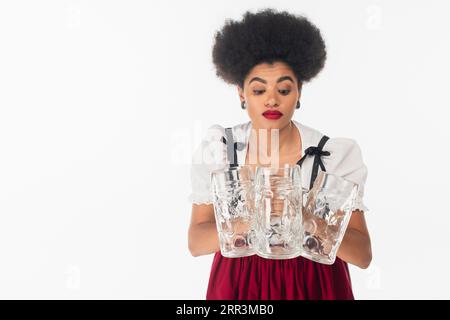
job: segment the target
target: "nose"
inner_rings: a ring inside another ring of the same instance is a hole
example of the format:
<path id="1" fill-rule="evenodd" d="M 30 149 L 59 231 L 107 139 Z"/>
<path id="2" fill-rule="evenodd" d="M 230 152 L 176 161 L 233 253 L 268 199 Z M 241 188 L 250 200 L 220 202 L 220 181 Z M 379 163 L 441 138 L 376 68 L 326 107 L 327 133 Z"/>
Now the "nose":
<path id="1" fill-rule="evenodd" d="M 271 99 L 267 100 L 266 105 L 266 107 L 271 107 L 278 106 L 278 104 L 275 98 L 271 97 L 273 98 L 269 98 Z"/>

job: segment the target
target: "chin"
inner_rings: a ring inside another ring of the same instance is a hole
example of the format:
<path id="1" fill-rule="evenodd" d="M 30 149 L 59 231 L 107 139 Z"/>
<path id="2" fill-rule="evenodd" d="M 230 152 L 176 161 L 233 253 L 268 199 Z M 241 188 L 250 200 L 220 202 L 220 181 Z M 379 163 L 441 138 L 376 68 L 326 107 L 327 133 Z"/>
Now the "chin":
<path id="1" fill-rule="evenodd" d="M 283 126 L 279 124 L 270 123 L 264 126 L 266 127 L 264 128 L 269 129 L 279 129 L 283 128 Z"/>
<path id="2" fill-rule="evenodd" d="M 281 129 L 288 125 L 290 121 L 290 119 L 286 118 L 283 115 L 283 117 L 277 120 L 269 120 L 265 118 L 264 119 L 264 127 L 268 129 Z"/>
<path id="3" fill-rule="evenodd" d="M 285 115 L 279 119 L 275 120 L 270 120 L 261 115 L 257 115 L 256 117 L 250 117 L 252 122 L 255 127 L 269 129 L 281 129 L 283 128 L 290 123 L 291 119 L 291 118 Z"/>

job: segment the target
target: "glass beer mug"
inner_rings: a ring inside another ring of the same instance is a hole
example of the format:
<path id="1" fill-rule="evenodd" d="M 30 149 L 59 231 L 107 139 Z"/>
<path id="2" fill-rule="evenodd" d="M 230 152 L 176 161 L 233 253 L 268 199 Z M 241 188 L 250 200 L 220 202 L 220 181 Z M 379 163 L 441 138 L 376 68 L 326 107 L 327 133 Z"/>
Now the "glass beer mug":
<path id="1" fill-rule="evenodd" d="M 333 264 L 336 258 L 336 254 L 344 235 L 351 216 L 353 204 L 358 192 L 358 185 L 343 178 L 333 174 L 321 171 L 318 175 L 311 189 L 306 196 L 306 203 L 303 209 L 303 249 L 302 256 L 314 261 L 325 264 Z"/>
<path id="2" fill-rule="evenodd" d="M 302 200 L 301 175 L 300 165 L 286 165 L 283 167 L 257 167 L 255 177 L 255 236 L 254 247 L 257 255 L 265 258 L 274 259 L 286 259 L 298 257 L 301 253 Z"/>
<path id="3" fill-rule="evenodd" d="M 251 236 L 254 214 L 254 200 L 253 177 L 253 172 L 250 167 L 245 166 L 228 167 L 227 168 L 213 171 L 211 175 L 211 180 L 213 196 L 213 201 L 216 223 L 219 236 L 221 253 L 223 256 L 231 258 L 248 256 L 254 254 L 253 246 L 251 242 Z"/>

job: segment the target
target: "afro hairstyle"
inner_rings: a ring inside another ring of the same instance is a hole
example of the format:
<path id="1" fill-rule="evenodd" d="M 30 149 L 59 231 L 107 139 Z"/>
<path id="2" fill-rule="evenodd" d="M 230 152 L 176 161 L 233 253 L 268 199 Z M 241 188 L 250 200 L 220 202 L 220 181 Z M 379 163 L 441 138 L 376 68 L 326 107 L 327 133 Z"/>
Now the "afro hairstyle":
<path id="1" fill-rule="evenodd" d="M 212 54 L 213 61 L 216 71 L 216 75 L 227 83 L 244 87 L 244 79 L 254 66 L 261 63 L 273 63 L 279 61 L 286 63 L 293 71 L 299 81 L 299 85 L 312 79 L 319 73 L 325 64 L 326 56 L 326 47 L 319 29 L 306 18 L 302 16 L 294 15 L 285 11 L 278 12 L 270 8 L 258 11 L 257 13 L 245 12 L 241 21 L 226 20 L 223 28 L 215 33 Z"/>

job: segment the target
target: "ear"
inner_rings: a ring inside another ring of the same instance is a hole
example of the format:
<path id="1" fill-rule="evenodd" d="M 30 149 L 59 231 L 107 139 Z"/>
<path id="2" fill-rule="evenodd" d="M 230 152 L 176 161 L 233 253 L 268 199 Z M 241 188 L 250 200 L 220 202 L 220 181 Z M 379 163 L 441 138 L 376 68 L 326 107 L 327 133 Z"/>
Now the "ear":
<path id="1" fill-rule="evenodd" d="M 238 94 L 241 102 L 244 101 L 245 101 L 244 93 L 242 88 L 238 85 L 237 84 Z"/>

